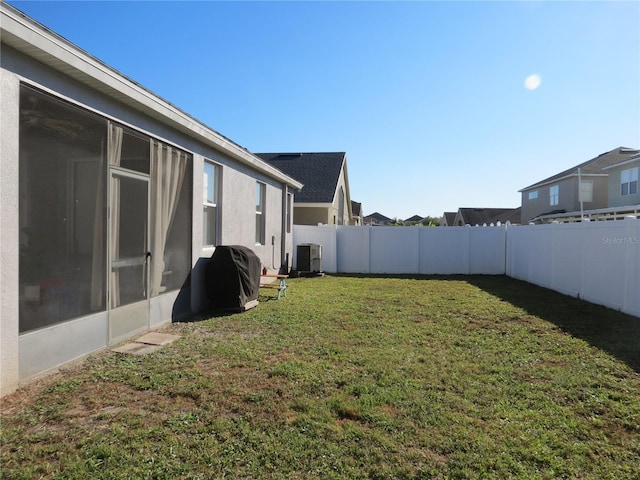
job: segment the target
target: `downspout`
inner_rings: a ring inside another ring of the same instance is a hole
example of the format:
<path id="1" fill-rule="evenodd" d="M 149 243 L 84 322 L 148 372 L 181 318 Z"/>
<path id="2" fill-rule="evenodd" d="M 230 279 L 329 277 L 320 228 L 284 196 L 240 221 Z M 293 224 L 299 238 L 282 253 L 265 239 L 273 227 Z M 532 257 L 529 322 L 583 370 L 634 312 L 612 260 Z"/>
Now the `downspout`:
<path id="1" fill-rule="evenodd" d="M 281 236 L 280 259 L 281 267 L 285 262 L 285 257 L 287 237 L 287 223 L 288 193 L 288 187 L 286 183 L 283 183 L 282 194 L 282 211 L 281 232 Z M 287 270 L 289 267 L 287 264 Z"/>

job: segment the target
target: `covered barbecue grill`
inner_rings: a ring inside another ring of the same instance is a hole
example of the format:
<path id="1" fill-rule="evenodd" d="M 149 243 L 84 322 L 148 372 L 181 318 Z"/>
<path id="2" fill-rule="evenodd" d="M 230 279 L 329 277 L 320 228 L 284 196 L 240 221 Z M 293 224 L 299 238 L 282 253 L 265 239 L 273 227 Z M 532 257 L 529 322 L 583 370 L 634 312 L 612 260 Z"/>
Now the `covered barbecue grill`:
<path id="1" fill-rule="evenodd" d="M 207 296 L 210 307 L 214 310 L 218 310 L 242 312 L 258 305 L 258 298 L 261 268 L 260 260 L 251 249 L 241 246 L 217 246 L 213 254 L 206 264 L 205 275 Z"/>

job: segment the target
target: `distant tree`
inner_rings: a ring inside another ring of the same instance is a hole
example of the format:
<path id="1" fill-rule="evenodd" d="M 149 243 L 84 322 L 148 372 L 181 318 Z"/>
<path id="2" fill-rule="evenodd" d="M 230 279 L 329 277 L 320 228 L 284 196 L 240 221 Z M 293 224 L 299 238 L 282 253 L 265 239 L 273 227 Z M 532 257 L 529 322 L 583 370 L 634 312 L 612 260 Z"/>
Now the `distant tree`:
<path id="1" fill-rule="evenodd" d="M 432 217 L 428 216 L 423 219 L 423 225 L 430 226 L 441 226 L 443 223 L 443 218 L 441 217 Z"/>
<path id="2" fill-rule="evenodd" d="M 426 226 L 438 226 L 442 225 L 443 221 L 443 217 L 434 217 L 428 216 L 419 221 L 404 221 L 398 218 L 399 217 L 395 217 L 387 224 L 390 226 L 419 226 L 417 227 Z"/>

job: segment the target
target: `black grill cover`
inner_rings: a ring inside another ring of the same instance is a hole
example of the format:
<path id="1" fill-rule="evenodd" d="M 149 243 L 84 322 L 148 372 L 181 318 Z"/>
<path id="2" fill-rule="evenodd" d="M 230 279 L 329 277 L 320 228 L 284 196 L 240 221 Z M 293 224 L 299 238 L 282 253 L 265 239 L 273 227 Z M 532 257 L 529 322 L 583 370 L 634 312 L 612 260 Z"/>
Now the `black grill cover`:
<path id="1" fill-rule="evenodd" d="M 260 260 L 251 249 L 241 246 L 217 246 L 213 254 L 207 263 L 205 272 L 207 295 L 211 308 L 215 310 L 221 310 L 244 311 L 247 307 L 247 303 L 254 301 L 251 306 L 256 306 L 258 297 L 261 269 Z"/>

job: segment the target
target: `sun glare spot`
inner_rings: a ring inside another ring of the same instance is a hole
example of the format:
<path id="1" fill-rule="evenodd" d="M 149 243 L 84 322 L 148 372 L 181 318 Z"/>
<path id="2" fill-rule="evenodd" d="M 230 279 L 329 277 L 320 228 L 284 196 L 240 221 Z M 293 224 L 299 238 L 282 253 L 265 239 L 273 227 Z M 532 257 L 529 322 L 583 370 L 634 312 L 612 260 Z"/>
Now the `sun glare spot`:
<path id="1" fill-rule="evenodd" d="M 540 75 L 535 74 L 528 76 L 525 80 L 524 85 L 526 89 L 531 90 L 535 90 L 539 87 L 541 83 L 541 79 Z"/>

